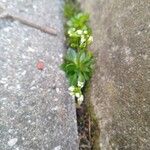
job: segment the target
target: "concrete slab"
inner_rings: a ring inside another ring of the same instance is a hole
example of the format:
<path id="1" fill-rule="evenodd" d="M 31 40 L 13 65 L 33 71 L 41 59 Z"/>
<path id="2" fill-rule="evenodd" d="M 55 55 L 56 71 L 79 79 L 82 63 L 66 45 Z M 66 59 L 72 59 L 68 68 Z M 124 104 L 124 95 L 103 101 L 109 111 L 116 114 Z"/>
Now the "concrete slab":
<path id="1" fill-rule="evenodd" d="M 144 0 L 140 1 L 134 0 L 80 0 L 82 6 L 91 16 L 91 26 L 93 30 L 94 41 L 91 48 L 94 52 L 96 60 L 95 71 L 91 83 L 91 90 L 89 93 L 88 98 L 93 102 L 96 114 L 99 122 L 100 130 L 100 142 L 101 150 L 150 150 L 150 90 L 150 58 L 150 16 L 149 12 L 150 4 L 150 0 Z"/>
<path id="2" fill-rule="evenodd" d="M 0 150 L 78 150 L 77 135 L 76 114 L 74 100 L 69 96 L 67 83 L 63 73 L 59 67 L 63 60 L 62 58 L 65 51 L 64 45 L 63 22 L 62 12 L 63 0 L 14 0 L 16 1 L 8 0 L 0 0 L 0 4 L 8 10 L 12 13 L 33 21 L 39 24 L 54 27 L 58 30 L 58 36 L 51 36 L 38 30 L 22 24 L 16 20 L 2 19 L 0 21 L 0 88 Z M 43 70 L 38 69 L 39 62 L 41 62 L 45 65 Z"/>

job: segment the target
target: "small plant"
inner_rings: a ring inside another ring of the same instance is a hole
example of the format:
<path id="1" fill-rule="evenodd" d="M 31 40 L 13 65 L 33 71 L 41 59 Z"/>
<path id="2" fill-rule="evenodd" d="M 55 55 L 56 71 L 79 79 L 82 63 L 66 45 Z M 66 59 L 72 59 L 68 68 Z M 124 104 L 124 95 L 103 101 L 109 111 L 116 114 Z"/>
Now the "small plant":
<path id="1" fill-rule="evenodd" d="M 75 3 L 71 0 L 65 0 L 64 11 L 64 15 L 67 20 L 68 20 L 74 16 L 76 14 L 80 12 L 81 11 L 77 8 L 79 8 L 78 3 Z"/>
<path id="2" fill-rule="evenodd" d="M 84 13 L 79 13 L 75 15 L 67 22 L 67 26 L 68 30 L 67 33 L 68 39 L 67 37 L 68 43 L 68 44 L 70 47 L 78 50 L 79 49 L 86 49 L 89 44 L 91 44 L 92 40 L 93 40 L 91 34 L 91 29 L 86 25 L 89 18 L 89 15 Z"/>
<path id="3" fill-rule="evenodd" d="M 85 26 L 86 26 L 87 23 L 89 19 L 89 15 L 85 13 L 79 12 L 81 13 L 78 13 L 71 17 L 70 20 L 67 21 L 67 26 L 70 27 L 78 29 L 80 29 Z"/>
<path id="4" fill-rule="evenodd" d="M 69 81 L 70 87 L 69 89 L 72 96 L 74 96 L 78 98 L 78 103 L 81 104 L 83 100 L 83 96 L 81 90 L 83 87 L 85 83 L 85 82 L 89 80 L 92 74 L 93 54 L 89 51 L 85 52 L 86 51 L 81 51 L 77 52 L 74 50 L 70 48 L 69 48 L 67 52 L 67 54 L 64 59 L 64 63 L 61 66 L 62 70 L 64 70 Z"/>
<path id="5" fill-rule="evenodd" d="M 69 48 L 67 52 L 67 54 L 64 59 L 64 63 L 62 64 L 62 68 L 65 72 L 67 77 L 69 80 L 70 85 L 76 86 L 78 85 L 78 81 L 82 82 L 84 83 L 90 79 L 92 72 L 93 57 L 92 53 L 88 51 L 89 52 L 81 51 L 77 52 L 74 50 L 70 48 Z"/>
<path id="6" fill-rule="evenodd" d="M 94 40 L 93 39 L 89 31 L 85 25 L 82 29 L 78 29 L 78 30 L 74 28 L 69 28 L 68 33 L 68 45 L 72 48 L 79 50 L 86 49 L 89 44 L 92 44 L 90 43 Z"/>
<path id="7" fill-rule="evenodd" d="M 69 47 L 66 55 L 64 58 L 64 62 L 61 66 L 61 69 L 65 72 L 69 82 L 70 87 L 69 88 L 70 94 L 76 98 L 78 98 L 77 99 L 79 106 L 82 102 L 84 98 L 83 99 L 82 89 L 87 81 L 90 80 L 92 74 L 93 64 L 93 56 L 91 52 L 87 50 L 88 45 L 93 41 L 93 39 L 91 35 L 92 34 L 91 30 L 88 25 L 89 17 L 89 15 L 78 10 L 76 6 L 70 1 L 68 2 L 70 3 L 66 3 L 64 10 L 64 14 L 67 20 L 67 22 L 65 26 L 66 28 L 66 34 L 68 47 Z"/>

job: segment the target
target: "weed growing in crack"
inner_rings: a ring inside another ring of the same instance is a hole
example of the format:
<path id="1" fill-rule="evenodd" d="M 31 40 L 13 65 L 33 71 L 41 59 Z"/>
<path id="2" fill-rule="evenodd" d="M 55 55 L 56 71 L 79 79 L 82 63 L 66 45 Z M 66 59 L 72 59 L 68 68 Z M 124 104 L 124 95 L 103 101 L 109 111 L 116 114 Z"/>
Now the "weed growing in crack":
<path id="1" fill-rule="evenodd" d="M 93 56 L 92 52 L 88 50 L 88 46 L 92 43 L 93 40 L 91 28 L 88 26 L 89 16 L 89 15 L 85 13 L 80 11 L 75 5 L 74 7 L 74 3 L 71 2 L 66 4 L 64 8 L 64 14 L 67 20 L 66 25 L 65 23 L 66 35 L 66 41 L 68 49 L 67 52 L 66 56 L 64 57 L 64 61 L 62 65 L 61 64 L 61 69 L 64 71 L 69 82 L 70 88 L 69 86 L 70 94 L 77 99 L 77 102 L 80 106 L 82 103 L 84 98 L 82 93 L 82 89 L 87 81 L 89 81 L 92 75 L 93 65 Z"/>

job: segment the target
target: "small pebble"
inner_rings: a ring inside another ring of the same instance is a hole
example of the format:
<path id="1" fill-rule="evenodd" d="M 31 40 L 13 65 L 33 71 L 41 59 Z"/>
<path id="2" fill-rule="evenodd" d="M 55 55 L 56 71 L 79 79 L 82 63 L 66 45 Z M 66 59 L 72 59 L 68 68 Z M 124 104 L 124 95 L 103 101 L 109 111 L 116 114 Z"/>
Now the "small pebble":
<path id="1" fill-rule="evenodd" d="M 54 150 L 61 150 L 61 146 L 58 146 L 53 149 Z"/>
<path id="2" fill-rule="evenodd" d="M 56 92 L 59 93 L 60 92 L 59 88 L 56 88 Z"/>
<path id="3" fill-rule="evenodd" d="M 10 139 L 8 142 L 8 145 L 12 147 L 13 146 L 17 143 L 18 139 L 16 138 L 12 138 L 14 139 Z"/>
<path id="4" fill-rule="evenodd" d="M 33 47 L 28 47 L 27 51 L 31 52 L 35 52 L 35 49 L 31 48 Z"/>

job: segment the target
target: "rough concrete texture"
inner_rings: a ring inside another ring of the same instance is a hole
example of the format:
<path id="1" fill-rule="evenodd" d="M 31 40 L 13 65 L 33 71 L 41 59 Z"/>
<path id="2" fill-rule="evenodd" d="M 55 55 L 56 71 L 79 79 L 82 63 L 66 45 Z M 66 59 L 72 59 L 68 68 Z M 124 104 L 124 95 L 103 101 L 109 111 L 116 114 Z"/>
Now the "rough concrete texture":
<path id="1" fill-rule="evenodd" d="M 22 24 L 14 20 L 4 19 L 0 19 L 0 95 L 0 150 L 78 150 L 77 136 L 76 115 L 74 102 L 68 93 L 68 87 L 63 73 L 58 66 L 62 63 L 62 58 L 65 50 L 64 46 L 63 23 L 62 11 L 63 1 L 61 0 L 14 0 L 16 1 L 8 0 L 0 0 L 1 11 L 9 11 L 12 13 L 28 19 L 28 18 L 36 23 L 57 28 L 58 36 L 52 36 L 35 29 Z M 44 62 L 45 66 L 43 71 L 37 69 L 36 63 L 40 60 Z"/>
<path id="2" fill-rule="evenodd" d="M 100 131 L 100 145 L 102 150 L 150 150 L 150 1 L 148 0 L 80 0 L 83 8 L 91 14 L 91 26 L 93 29 L 94 42 L 91 48 L 94 52 L 96 58 L 95 71 L 91 84 L 91 89 L 89 96 L 93 103 L 99 121 Z"/>

